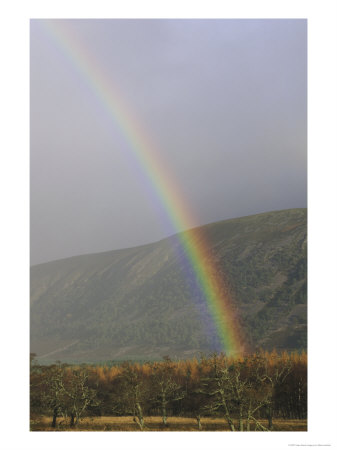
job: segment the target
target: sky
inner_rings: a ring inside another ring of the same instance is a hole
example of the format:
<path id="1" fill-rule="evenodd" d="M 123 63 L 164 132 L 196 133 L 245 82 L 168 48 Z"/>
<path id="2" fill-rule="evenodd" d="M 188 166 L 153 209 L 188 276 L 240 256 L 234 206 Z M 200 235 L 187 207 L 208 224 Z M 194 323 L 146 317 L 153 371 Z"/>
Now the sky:
<path id="1" fill-rule="evenodd" d="M 31 21 L 30 59 L 30 201 L 31 265 L 76 255 L 130 247 L 160 240 L 180 230 L 171 225 L 156 190 L 149 180 L 148 173 L 137 162 L 130 142 L 115 117 L 108 112 L 70 49 L 73 42 L 85 52 L 86 57 L 106 78 L 137 122 L 140 130 L 152 140 L 154 153 L 165 162 L 165 173 L 193 217 L 192 226 L 273 210 L 307 207 L 307 20 L 224 20 L 95 20 Z M 65 31 L 70 41 L 62 44 L 50 33 L 50 28 Z"/>

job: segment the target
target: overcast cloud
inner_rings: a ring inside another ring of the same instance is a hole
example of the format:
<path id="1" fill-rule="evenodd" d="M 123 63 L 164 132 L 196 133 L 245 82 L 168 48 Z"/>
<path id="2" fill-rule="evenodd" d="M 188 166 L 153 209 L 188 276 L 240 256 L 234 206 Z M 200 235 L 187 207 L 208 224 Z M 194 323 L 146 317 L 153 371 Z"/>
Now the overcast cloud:
<path id="1" fill-rule="evenodd" d="M 158 152 L 162 153 L 187 203 L 195 215 L 195 225 L 277 209 L 305 207 L 307 199 L 306 124 L 307 85 L 306 80 L 306 20 L 67 20 L 65 25 L 111 79 L 121 96 L 157 144 Z M 31 263 L 35 264 L 65 257 L 139 245 L 158 240 L 175 231 L 163 226 L 156 206 L 146 186 L 144 176 L 130 160 L 127 141 L 72 62 L 36 19 L 31 22 Z"/>

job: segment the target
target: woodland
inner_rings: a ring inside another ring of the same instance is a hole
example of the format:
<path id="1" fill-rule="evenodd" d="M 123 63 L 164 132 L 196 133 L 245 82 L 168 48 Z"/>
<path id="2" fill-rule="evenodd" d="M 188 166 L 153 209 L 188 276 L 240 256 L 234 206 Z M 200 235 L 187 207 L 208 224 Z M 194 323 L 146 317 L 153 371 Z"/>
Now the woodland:
<path id="1" fill-rule="evenodd" d="M 221 353 L 188 360 L 173 361 L 166 355 L 161 361 L 140 363 L 134 362 L 124 362 L 117 364 L 91 365 L 87 364 L 71 365 L 58 362 L 51 365 L 41 365 L 31 354 L 30 377 L 30 419 L 32 431 L 76 431 L 93 430 L 102 431 L 128 430 L 150 431 L 154 430 L 165 431 L 179 430 L 204 431 L 215 429 L 227 431 L 281 431 L 280 423 L 293 423 L 293 430 L 306 430 L 307 406 L 307 354 L 303 352 L 270 352 L 262 351 L 249 355 L 230 357 Z M 189 426 L 185 428 L 174 426 L 189 419 Z M 123 421 L 125 417 L 130 418 L 131 428 L 127 427 Z M 211 427 L 210 423 L 219 424 L 217 428 Z M 296 423 L 301 423 L 303 427 L 296 427 Z M 112 422 L 120 424 L 115 427 Z"/>

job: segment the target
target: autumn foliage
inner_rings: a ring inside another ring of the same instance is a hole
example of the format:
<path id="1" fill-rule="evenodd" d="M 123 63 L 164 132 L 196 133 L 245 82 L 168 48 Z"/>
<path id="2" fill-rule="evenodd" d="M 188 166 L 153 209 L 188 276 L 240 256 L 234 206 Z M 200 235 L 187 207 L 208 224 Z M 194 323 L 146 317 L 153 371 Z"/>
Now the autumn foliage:
<path id="1" fill-rule="evenodd" d="M 172 417 L 194 418 L 198 430 L 203 430 L 203 420 L 211 418 L 222 419 L 230 431 L 273 430 L 276 419 L 307 419 L 307 353 L 294 353 L 260 352 L 255 354 L 236 357 L 228 357 L 222 354 L 180 361 L 173 361 L 167 356 L 161 362 L 135 363 L 126 362 L 118 365 L 89 365 L 73 366 L 58 364 L 42 366 L 33 361 L 31 365 L 31 419 L 41 416 L 51 416 L 50 427 L 55 428 L 66 419 L 71 427 L 76 428 L 83 417 L 120 416 L 132 416 L 140 431 L 146 427 L 146 417 L 159 417 L 164 430 Z"/>

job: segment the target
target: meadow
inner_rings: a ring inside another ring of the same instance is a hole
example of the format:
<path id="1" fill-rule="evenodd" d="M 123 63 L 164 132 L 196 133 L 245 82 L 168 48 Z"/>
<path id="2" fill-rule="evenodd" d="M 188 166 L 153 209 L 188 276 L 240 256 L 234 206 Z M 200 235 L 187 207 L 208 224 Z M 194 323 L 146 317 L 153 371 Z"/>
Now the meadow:
<path id="1" fill-rule="evenodd" d="M 51 416 L 43 416 L 31 421 L 31 431 L 129 431 L 140 431 L 139 426 L 135 422 L 132 416 L 114 417 L 99 417 L 83 418 L 76 428 L 70 427 L 70 420 L 66 419 L 60 422 L 56 428 L 51 427 L 52 420 Z M 228 424 L 221 418 L 204 418 L 200 421 L 203 429 L 199 430 L 196 419 L 184 417 L 170 417 L 166 426 L 163 425 L 161 417 L 155 416 L 150 417 L 146 417 L 143 431 L 163 431 L 167 432 L 172 431 L 230 431 Z M 307 420 L 293 419 L 294 420 L 284 419 L 276 419 L 274 422 L 274 427 L 273 431 L 307 431 Z M 268 424 L 267 420 L 263 419 L 260 421 L 266 428 Z M 254 426 L 250 431 L 255 431 Z"/>

